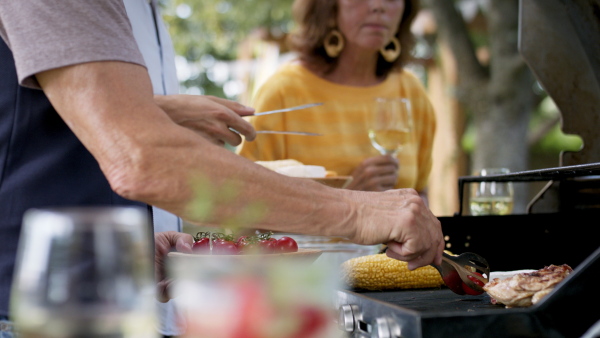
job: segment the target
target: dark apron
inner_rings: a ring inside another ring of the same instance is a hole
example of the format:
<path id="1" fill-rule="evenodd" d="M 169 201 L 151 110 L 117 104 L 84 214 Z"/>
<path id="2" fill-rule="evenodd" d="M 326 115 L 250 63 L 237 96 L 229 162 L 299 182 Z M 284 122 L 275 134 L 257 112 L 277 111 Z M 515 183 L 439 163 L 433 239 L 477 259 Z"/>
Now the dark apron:
<path id="1" fill-rule="evenodd" d="M 8 315 L 9 296 L 13 273 L 14 264 L 23 214 L 27 209 L 34 208 L 68 206 L 83 206 L 132 205 L 148 207 L 145 204 L 124 199 L 112 191 L 97 162 L 71 131 L 53 108 L 42 91 L 19 86 L 12 53 L 2 39 L 0 39 L 0 317 Z"/>

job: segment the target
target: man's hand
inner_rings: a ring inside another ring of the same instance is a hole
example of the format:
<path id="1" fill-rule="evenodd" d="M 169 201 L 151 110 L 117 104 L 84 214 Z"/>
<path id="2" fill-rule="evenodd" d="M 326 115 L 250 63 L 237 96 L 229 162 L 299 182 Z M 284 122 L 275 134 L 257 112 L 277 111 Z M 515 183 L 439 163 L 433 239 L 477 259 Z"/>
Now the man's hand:
<path id="1" fill-rule="evenodd" d="M 414 189 L 391 190 L 381 193 L 375 193 L 369 198 L 362 201 L 361 206 L 356 212 L 359 227 L 355 235 L 351 238 L 354 242 L 362 244 L 375 244 L 382 243 L 387 244 L 388 248 L 386 254 L 390 257 L 408 262 L 408 268 L 412 270 L 432 263 L 441 264 L 442 254 L 444 247 L 444 240 L 440 222 L 430 211 L 423 200 Z"/>
<path id="2" fill-rule="evenodd" d="M 223 146 L 226 142 L 232 146 L 237 146 L 242 142 L 241 136 L 228 128 L 234 129 L 244 135 L 247 140 L 252 141 L 256 136 L 255 131 L 251 124 L 245 120 L 240 116 L 246 116 L 254 113 L 254 109 L 236 102 L 212 96 L 192 95 L 155 95 L 154 98 L 158 106 L 165 111 L 174 122 L 184 127 L 191 129 L 217 145 Z"/>
<path id="3" fill-rule="evenodd" d="M 172 280 L 166 278 L 165 263 L 165 259 L 168 253 L 174 249 L 179 252 L 188 253 L 192 253 L 193 238 L 190 234 L 173 231 L 169 231 L 165 232 L 160 232 L 155 234 L 155 276 L 157 283 L 157 297 L 160 302 L 167 302 L 170 298 L 169 291 L 168 289 L 172 281 Z"/>
<path id="4" fill-rule="evenodd" d="M 382 155 L 380 156 L 372 157 L 366 159 L 357 166 L 352 173 L 353 179 L 347 188 L 352 190 L 373 191 L 384 191 L 394 188 L 398 177 L 399 164 L 397 158 L 387 155 Z"/>

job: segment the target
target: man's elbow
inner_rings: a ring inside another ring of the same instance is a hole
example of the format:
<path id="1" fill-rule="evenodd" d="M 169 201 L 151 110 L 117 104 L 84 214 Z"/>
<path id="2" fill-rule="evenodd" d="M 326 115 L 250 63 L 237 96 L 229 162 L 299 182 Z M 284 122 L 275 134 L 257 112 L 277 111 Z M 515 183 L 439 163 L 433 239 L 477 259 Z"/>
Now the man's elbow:
<path id="1" fill-rule="evenodd" d="M 151 179 L 150 178 L 154 176 L 148 171 L 141 168 L 148 167 L 138 163 L 136 164 L 124 165 L 105 171 L 106 177 L 113 191 L 123 198 L 148 203 L 155 200 L 157 196 L 160 196 L 159 188 L 159 184 L 152 184 Z"/>

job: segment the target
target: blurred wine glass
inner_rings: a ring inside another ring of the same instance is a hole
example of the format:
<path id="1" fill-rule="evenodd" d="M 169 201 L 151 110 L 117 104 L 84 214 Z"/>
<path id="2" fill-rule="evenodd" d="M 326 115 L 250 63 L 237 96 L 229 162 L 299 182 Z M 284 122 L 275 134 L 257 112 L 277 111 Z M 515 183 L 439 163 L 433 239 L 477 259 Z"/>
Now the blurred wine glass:
<path id="1" fill-rule="evenodd" d="M 513 207 L 513 187 L 511 182 L 495 182 L 478 182 L 472 183 L 472 190 L 470 198 L 470 210 L 471 214 L 476 216 L 481 215 L 507 215 L 512 213 Z M 509 168 L 483 168 L 475 175 L 484 176 L 501 175 L 510 173 Z"/>
<path id="2" fill-rule="evenodd" d="M 16 263 L 11 299 L 11 315 L 20 337 L 65 337 L 69 338 L 90 337 L 123 337 L 157 337 L 155 321 L 156 315 L 154 304 L 155 287 L 152 270 L 152 236 L 146 209 L 129 207 L 95 208 L 36 209 L 28 210 L 24 216 Z"/>
<path id="3" fill-rule="evenodd" d="M 412 127 L 411 105 L 409 100 L 405 98 L 384 98 L 380 97 L 375 99 L 375 106 L 369 122 L 369 137 L 373 146 L 383 155 L 394 155 L 401 150 L 403 145 L 409 141 L 410 134 Z"/>
<path id="4" fill-rule="evenodd" d="M 170 257 L 169 272 L 174 282 L 172 290 L 176 302 L 180 310 L 187 329 L 181 338 L 234 338 L 245 337 L 262 338 L 285 337 L 320 338 L 341 338 L 346 335 L 338 328 L 335 322 L 337 312 L 333 306 L 337 289 L 341 287 L 335 268 L 326 263 L 322 264 L 312 263 L 312 259 L 305 259 L 291 255 L 244 255 L 224 256 L 185 255 Z"/>

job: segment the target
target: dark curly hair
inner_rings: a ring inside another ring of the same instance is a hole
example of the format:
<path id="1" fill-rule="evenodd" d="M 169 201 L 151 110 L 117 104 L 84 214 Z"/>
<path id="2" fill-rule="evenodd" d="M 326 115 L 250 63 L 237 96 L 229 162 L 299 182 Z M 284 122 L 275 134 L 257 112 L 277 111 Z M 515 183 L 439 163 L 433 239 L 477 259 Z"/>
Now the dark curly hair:
<path id="1" fill-rule="evenodd" d="M 324 48 L 324 39 L 332 29 L 338 12 L 337 0 L 295 0 L 292 9 L 292 13 L 297 26 L 288 39 L 289 48 L 298 53 L 301 60 L 314 67 L 327 73 L 334 69 L 337 63 L 337 58 L 332 58 L 328 56 Z M 388 62 L 379 54 L 375 75 L 380 76 L 386 75 L 394 69 L 401 69 L 412 59 L 411 52 L 415 44 L 415 38 L 409 29 L 419 9 L 419 0 L 405 0 L 405 9 L 396 34 L 401 46 L 401 52 L 398 58 L 392 63 Z"/>

